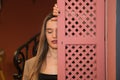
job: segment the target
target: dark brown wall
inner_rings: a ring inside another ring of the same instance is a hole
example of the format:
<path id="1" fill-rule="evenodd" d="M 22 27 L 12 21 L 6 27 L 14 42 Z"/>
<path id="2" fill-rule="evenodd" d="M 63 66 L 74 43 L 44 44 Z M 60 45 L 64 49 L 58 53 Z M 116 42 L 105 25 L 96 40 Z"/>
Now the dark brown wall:
<path id="1" fill-rule="evenodd" d="M 52 11 L 52 6 L 53 8 L 54 3 L 56 3 L 56 0 L 1 0 L 3 1 L 2 12 L 0 12 L 0 48 L 3 48 L 5 51 L 5 58 L 3 62 L 1 63 L 0 64 L 3 66 L 1 66 L 5 75 L 6 80 L 13 80 L 13 75 L 16 71 L 13 62 L 13 56 L 16 49 L 21 45 L 26 42 L 26 41 L 37 33 L 40 32 L 40 29 L 42 25 L 43 20 L 45 16 L 46 15 L 50 12 Z M 36 2 L 33 2 L 34 1 Z"/>

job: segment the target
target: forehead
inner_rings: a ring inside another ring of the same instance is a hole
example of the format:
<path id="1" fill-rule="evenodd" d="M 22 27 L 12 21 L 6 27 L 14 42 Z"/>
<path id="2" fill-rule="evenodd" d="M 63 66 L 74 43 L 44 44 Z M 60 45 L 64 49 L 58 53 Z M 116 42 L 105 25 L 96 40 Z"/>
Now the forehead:
<path id="1" fill-rule="evenodd" d="M 57 20 L 53 20 L 52 19 L 48 20 L 46 24 L 46 28 L 56 28 L 57 26 Z"/>

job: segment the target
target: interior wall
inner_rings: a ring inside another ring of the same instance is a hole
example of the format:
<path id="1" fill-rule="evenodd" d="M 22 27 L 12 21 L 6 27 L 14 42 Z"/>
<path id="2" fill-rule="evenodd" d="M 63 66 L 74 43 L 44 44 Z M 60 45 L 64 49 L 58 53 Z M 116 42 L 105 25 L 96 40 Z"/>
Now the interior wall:
<path id="1" fill-rule="evenodd" d="M 6 79 L 7 80 L 13 80 L 13 75 L 16 71 L 16 70 L 13 63 L 13 58 L 15 50 L 20 46 L 27 41 L 33 36 L 39 32 L 40 32 L 40 28 L 41 28 L 44 17 L 50 12 L 51 12 L 53 7 L 54 3 L 56 3 L 56 0 L 2 0 L 2 11 L 0 11 L 0 48 L 4 49 L 5 53 L 4 59 L 2 63 L 0 63 L 1 67 L 1 68 L 3 71 L 4 75 Z"/>

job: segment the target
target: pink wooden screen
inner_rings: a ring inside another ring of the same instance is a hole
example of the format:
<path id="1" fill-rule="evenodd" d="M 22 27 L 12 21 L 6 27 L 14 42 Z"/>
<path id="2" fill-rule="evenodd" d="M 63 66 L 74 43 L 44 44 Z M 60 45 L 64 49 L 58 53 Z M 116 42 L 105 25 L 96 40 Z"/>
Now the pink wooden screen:
<path id="1" fill-rule="evenodd" d="M 104 0 L 58 0 L 58 6 L 61 12 L 58 18 L 58 80 L 105 80 L 105 64 L 104 37 Z"/>

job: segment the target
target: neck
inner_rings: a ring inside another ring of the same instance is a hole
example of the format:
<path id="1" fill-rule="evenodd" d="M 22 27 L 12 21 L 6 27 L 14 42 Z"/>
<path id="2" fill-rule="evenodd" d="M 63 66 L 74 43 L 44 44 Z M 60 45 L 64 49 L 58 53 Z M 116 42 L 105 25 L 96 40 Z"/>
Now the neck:
<path id="1" fill-rule="evenodd" d="M 51 57 L 58 59 L 57 58 L 57 49 L 49 48 L 48 52 L 48 56 Z"/>

